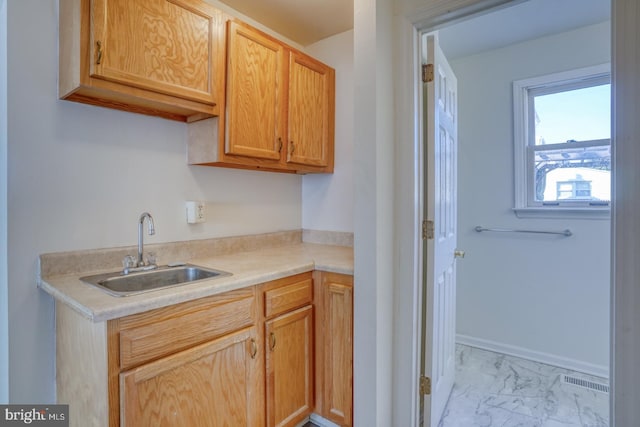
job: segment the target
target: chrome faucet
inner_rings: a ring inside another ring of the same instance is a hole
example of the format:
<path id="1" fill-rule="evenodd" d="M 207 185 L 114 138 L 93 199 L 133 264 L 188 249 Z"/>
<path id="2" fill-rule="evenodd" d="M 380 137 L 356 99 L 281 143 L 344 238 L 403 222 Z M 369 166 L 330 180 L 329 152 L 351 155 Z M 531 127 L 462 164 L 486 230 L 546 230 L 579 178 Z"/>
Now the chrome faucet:
<path id="1" fill-rule="evenodd" d="M 137 260 L 131 255 L 126 255 L 123 260 L 123 267 L 122 275 L 127 275 L 130 273 L 152 270 L 158 267 L 155 260 L 155 255 L 149 253 L 148 261 L 144 261 L 143 223 L 146 218 L 148 221 L 148 235 L 155 235 L 155 229 L 152 216 L 149 213 L 145 212 L 139 217 L 138 232 L 138 251 Z"/>
<path id="2" fill-rule="evenodd" d="M 151 215 L 147 212 L 143 212 L 139 218 L 138 231 L 138 255 L 136 265 L 136 267 L 144 267 L 148 265 L 144 260 L 143 253 L 144 249 L 143 234 L 143 228 L 144 220 L 147 219 L 148 225 L 148 235 L 155 235 L 155 229 L 153 219 Z M 151 263 L 150 265 L 155 265 L 155 263 Z"/>

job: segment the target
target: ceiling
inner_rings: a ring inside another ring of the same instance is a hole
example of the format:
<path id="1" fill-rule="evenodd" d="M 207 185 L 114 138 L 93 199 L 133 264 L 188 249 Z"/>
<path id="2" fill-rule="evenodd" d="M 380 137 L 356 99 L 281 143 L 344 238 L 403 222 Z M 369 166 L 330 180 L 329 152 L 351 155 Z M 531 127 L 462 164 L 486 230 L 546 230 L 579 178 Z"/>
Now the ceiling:
<path id="1" fill-rule="evenodd" d="M 235 10 L 255 20 L 278 33 L 303 46 L 307 46 L 325 38 L 344 32 L 353 28 L 353 1 L 349 0 L 219 0 Z"/>
<path id="2" fill-rule="evenodd" d="M 439 32 L 440 45 L 449 59 L 465 56 L 509 45 L 606 21 L 610 18 L 611 0 L 529 0 L 511 7 L 505 8 L 443 28 Z"/>
<path id="3" fill-rule="evenodd" d="M 443 49 L 449 58 L 457 58 L 500 47 L 605 21 L 610 18 L 611 0 L 530 0 L 453 25 L 448 26 L 440 30 L 440 41 Z M 353 28 L 353 0 L 219 0 L 225 4 L 295 42 L 305 46 Z"/>

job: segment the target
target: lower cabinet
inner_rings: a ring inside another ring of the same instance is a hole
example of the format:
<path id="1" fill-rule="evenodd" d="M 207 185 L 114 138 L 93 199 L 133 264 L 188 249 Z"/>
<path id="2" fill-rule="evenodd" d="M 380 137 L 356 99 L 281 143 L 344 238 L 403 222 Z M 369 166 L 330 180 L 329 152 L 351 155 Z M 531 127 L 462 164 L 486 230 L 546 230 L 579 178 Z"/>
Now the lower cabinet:
<path id="1" fill-rule="evenodd" d="M 111 414 L 110 427 L 195 426 L 233 426 L 264 427 L 264 361 L 259 349 L 259 338 L 256 288 L 252 287 L 203 298 L 109 321 L 110 377 Z"/>
<path id="2" fill-rule="evenodd" d="M 341 426 L 353 426 L 353 276 L 333 273 L 316 272 L 314 278 L 317 286 L 315 296 L 316 305 L 318 309 L 316 319 L 316 358 L 317 362 L 316 369 L 316 411 L 323 417 Z"/>
<path id="3" fill-rule="evenodd" d="M 311 274 L 302 274 L 262 285 L 265 307 L 266 379 L 267 427 L 284 427 L 295 426 L 310 414 L 314 407 L 314 375 L 313 352 L 314 345 L 313 316 L 313 284 Z"/>
<path id="4" fill-rule="evenodd" d="M 266 333 L 268 345 L 266 359 L 267 377 L 267 427 L 280 427 L 295 426 L 312 412 L 313 408 L 313 310 L 312 306 L 307 306 L 276 318 L 266 323 Z"/>
<path id="5" fill-rule="evenodd" d="M 215 295 L 104 322 L 93 322 L 60 301 L 56 306 L 57 354 L 56 369 L 58 402 L 70 405 L 70 426 L 127 427 L 176 426 L 288 427 L 297 425 L 314 412 L 342 426 L 352 426 L 352 354 L 353 292 L 351 276 L 316 272 L 299 274 L 259 285 Z"/>
<path id="6" fill-rule="evenodd" d="M 257 354 L 255 347 L 256 327 L 252 327 L 223 337 L 156 361 L 141 366 L 120 374 L 121 398 L 120 412 L 123 426 L 149 427 L 162 426 L 254 426 L 261 425 L 252 412 L 252 396 L 260 384 L 256 384 L 255 359 Z"/>

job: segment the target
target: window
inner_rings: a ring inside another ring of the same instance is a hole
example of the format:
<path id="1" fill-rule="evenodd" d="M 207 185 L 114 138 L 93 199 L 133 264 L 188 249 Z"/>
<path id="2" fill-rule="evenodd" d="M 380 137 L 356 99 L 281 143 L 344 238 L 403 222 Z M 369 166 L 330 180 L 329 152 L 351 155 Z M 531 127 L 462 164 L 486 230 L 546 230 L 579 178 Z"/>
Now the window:
<path id="1" fill-rule="evenodd" d="M 610 146 L 611 122 L 611 90 L 609 64 L 514 82 L 515 202 L 515 211 L 520 216 L 567 212 L 595 215 L 608 215 L 611 195 L 611 150 Z"/>
<path id="2" fill-rule="evenodd" d="M 556 200 L 565 200 L 578 199 L 591 200 L 591 181 L 583 180 L 579 174 L 574 181 L 562 181 L 557 183 Z"/>

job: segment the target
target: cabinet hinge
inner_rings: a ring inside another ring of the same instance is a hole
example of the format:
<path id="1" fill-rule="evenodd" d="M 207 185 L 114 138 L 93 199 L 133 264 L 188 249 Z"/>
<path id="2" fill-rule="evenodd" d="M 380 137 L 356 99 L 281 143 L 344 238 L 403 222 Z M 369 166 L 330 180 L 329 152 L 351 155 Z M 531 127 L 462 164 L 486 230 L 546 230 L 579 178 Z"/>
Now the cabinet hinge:
<path id="1" fill-rule="evenodd" d="M 422 67 L 422 81 L 425 83 L 432 82 L 434 79 L 434 65 L 432 64 L 423 64 Z"/>
<path id="2" fill-rule="evenodd" d="M 420 396 L 431 395 L 431 379 L 432 378 L 421 375 L 420 377 L 419 386 L 419 390 Z"/>
<path id="3" fill-rule="evenodd" d="M 425 240 L 429 240 L 434 239 L 434 222 L 430 220 L 423 220 L 422 225 L 422 239 Z"/>

